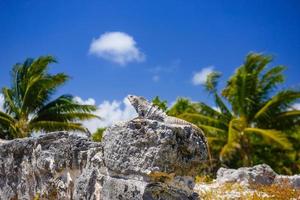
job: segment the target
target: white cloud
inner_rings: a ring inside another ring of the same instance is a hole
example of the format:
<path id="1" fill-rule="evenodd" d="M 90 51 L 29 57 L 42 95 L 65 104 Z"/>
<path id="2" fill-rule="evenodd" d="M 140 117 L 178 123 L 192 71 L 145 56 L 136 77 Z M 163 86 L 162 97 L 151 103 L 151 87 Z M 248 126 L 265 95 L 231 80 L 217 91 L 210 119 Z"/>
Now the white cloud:
<path id="1" fill-rule="evenodd" d="M 89 129 L 91 133 L 95 132 L 97 128 L 106 127 L 111 125 L 119 121 L 123 121 L 131 119 L 137 116 L 136 112 L 127 99 L 128 98 L 124 98 L 122 102 L 114 100 L 115 101 L 104 101 L 100 104 L 97 106 L 97 110 L 93 113 L 101 117 L 101 120 L 97 119 L 90 120 L 84 122 L 85 127 Z M 95 105 L 95 100 L 93 99 L 82 100 L 80 97 L 75 97 L 75 101 L 82 103 L 90 103 L 94 102 L 94 104 L 89 104 L 91 105 Z"/>
<path id="2" fill-rule="evenodd" d="M 207 78 L 207 75 L 211 73 L 212 71 L 213 73 L 213 68 L 214 68 L 213 66 L 209 66 L 209 67 L 204 68 L 200 70 L 201 71 L 195 73 L 192 79 L 192 83 L 195 85 L 200 85 L 205 83 Z"/>
<path id="3" fill-rule="evenodd" d="M 296 103 L 291 107 L 296 110 L 300 110 L 300 103 Z"/>
<path id="4" fill-rule="evenodd" d="M 86 100 L 84 100 L 79 97 L 74 97 L 74 99 L 72 99 L 80 104 L 93 105 L 95 105 L 96 102 L 95 101 L 93 98 L 89 98 Z"/>
<path id="5" fill-rule="evenodd" d="M 3 94 L 0 93 L 0 111 L 1 111 L 5 110 L 3 108 L 4 101 L 4 97 Z"/>
<path id="6" fill-rule="evenodd" d="M 131 62 L 135 61 L 140 62 L 145 60 L 145 55 L 137 48 L 136 43 L 133 37 L 123 32 L 107 32 L 99 36 L 99 38 L 93 40 L 90 46 L 89 52 L 97 56 L 105 59 L 111 61 L 115 62 L 121 65 L 124 65 L 130 62 Z"/>

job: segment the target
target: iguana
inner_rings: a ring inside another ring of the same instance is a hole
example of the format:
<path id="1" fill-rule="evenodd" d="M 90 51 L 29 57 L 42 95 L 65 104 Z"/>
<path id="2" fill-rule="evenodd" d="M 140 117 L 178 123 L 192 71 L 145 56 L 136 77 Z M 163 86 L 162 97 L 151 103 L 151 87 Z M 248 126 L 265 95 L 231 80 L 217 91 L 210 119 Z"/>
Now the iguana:
<path id="1" fill-rule="evenodd" d="M 169 116 L 161 109 L 157 106 L 152 103 L 148 102 L 144 97 L 132 95 L 128 95 L 128 97 L 127 97 L 129 101 L 136 111 L 138 115 L 138 117 L 148 119 L 155 120 L 166 123 L 167 124 L 181 125 L 185 125 L 193 127 L 199 134 L 199 135 L 204 142 L 207 150 L 210 163 L 211 165 L 211 158 L 209 146 L 205 136 L 202 130 L 197 126 L 193 124 L 182 119 L 177 118 L 175 117 Z"/>

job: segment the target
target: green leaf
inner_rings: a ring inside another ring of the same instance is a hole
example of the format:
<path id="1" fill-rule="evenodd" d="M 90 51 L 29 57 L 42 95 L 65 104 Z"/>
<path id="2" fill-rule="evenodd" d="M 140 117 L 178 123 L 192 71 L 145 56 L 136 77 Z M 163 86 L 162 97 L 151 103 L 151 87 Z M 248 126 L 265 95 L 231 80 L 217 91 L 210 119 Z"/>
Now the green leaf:
<path id="1" fill-rule="evenodd" d="M 291 111 L 283 112 L 279 114 L 278 114 L 277 118 L 293 117 L 300 117 L 300 110 L 293 110 Z"/>
<path id="2" fill-rule="evenodd" d="M 156 105 L 157 106 L 164 111 L 166 111 L 168 109 L 167 105 L 167 101 L 164 101 L 160 100 L 160 99 L 157 95 L 152 101 L 153 105 Z"/>
<path id="3" fill-rule="evenodd" d="M 227 125 L 224 121 L 210 117 L 201 114 L 193 113 L 184 113 L 178 116 L 177 117 L 185 120 L 195 124 L 213 125 L 216 127 L 220 128 L 227 129 Z"/>
<path id="4" fill-rule="evenodd" d="M 95 133 L 92 134 L 92 140 L 97 142 L 101 142 L 102 140 L 103 134 L 106 129 L 107 128 L 98 128 Z"/>
<path id="5" fill-rule="evenodd" d="M 272 109 L 280 107 L 283 107 L 283 109 L 286 109 L 287 105 L 288 105 L 300 98 L 300 93 L 299 91 L 289 90 L 285 90 L 278 93 L 267 101 L 261 109 L 255 114 L 254 119 L 257 119 L 261 117 L 267 117 L 269 116 L 268 112 L 272 111 Z"/>
<path id="6" fill-rule="evenodd" d="M 73 123 L 67 122 L 69 123 L 64 122 L 50 121 L 37 121 L 39 122 L 34 122 L 30 124 L 30 129 L 34 130 L 35 131 L 42 131 L 46 132 L 59 131 L 75 131 L 84 132 L 88 132 L 88 130 L 81 125 L 83 124 L 77 123 Z"/>
<path id="7" fill-rule="evenodd" d="M 20 112 L 20 109 L 15 105 L 11 90 L 7 88 L 2 88 L 2 92 L 4 96 L 4 107 L 8 112 L 8 113 L 12 114 L 12 112 L 15 116 L 19 116 Z"/>
<path id="8" fill-rule="evenodd" d="M 211 72 L 211 73 L 207 75 L 205 85 L 204 85 L 207 91 L 213 93 L 217 92 L 216 91 L 216 87 L 218 82 L 219 77 L 220 79 L 221 73 L 217 72 Z"/>
<path id="9" fill-rule="evenodd" d="M 276 130 L 269 130 L 257 128 L 247 128 L 243 131 L 245 131 L 245 133 L 255 133 L 264 136 L 264 137 L 272 139 L 274 141 L 279 144 L 286 149 L 292 149 L 292 145 L 284 134 L 284 133 L 281 132 Z"/>
<path id="10" fill-rule="evenodd" d="M 229 124 L 228 134 L 227 141 L 226 145 L 221 149 L 220 156 L 220 158 L 223 162 L 226 157 L 229 159 L 233 156 L 231 155 L 235 153 L 237 149 L 241 148 L 240 143 L 239 145 L 240 137 L 240 132 L 242 128 L 241 126 L 243 125 L 240 125 L 246 123 L 241 119 L 239 119 L 235 118 L 231 120 Z"/>
<path id="11" fill-rule="evenodd" d="M 212 133 L 215 133 L 225 135 L 227 135 L 228 132 L 226 128 L 226 130 L 214 127 L 215 126 L 211 126 L 200 124 L 202 122 L 200 122 L 196 125 L 199 127 L 204 130 L 204 132 L 208 134 L 209 136 L 211 132 Z"/>
<path id="12" fill-rule="evenodd" d="M 221 98 L 216 92 L 215 95 L 215 101 L 217 105 L 220 109 L 223 115 L 225 115 L 228 119 L 229 120 L 233 117 L 230 111 L 225 104 Z"/>

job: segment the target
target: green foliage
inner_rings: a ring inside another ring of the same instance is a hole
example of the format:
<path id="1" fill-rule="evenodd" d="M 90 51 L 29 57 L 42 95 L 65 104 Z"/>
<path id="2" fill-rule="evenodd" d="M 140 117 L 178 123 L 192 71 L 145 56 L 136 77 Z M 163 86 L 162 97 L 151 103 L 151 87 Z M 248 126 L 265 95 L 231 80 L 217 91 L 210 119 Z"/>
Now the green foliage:
<path id="1" fill-rule="evenodd" d="M 82 105 L 74 101 L 72 95 L 63 95 L 51 101 L 51 97 L 59 87 L 68 81 L 69 77 L 65 74 L 61 73 L 55 74 L 51 74 L 48 72 L 50 63 L 56 63 L 55 59 L 51 56 L 42 56 L 36 59 L 27 59 L 24 63 L 16 64 L 13 68 L 11 73 L 12 79 L 12 84 L 10 88 L 5 87 L 1 89 L 4 96 L 4 112 L 0 111 L 0 137 L 8 139 L 26 137 L 33 132 L 46 132 L 64 130 L 69 130 L 85 132 L 88 130 L 79 122 L 93 118 L 97 118 L 99 117 L 90 113 L 96 110 L 95 106 L 89 105 Z"/>
<path id="2" fill-rule="evenodd" d="M 165 101 L 160 100 L 160 99 L 157 95 L 152 101 L 153 104 L 157 106 L 164 111 L 166 111 L 168 109 L 167 105 L 167 101 L 163 100 Z"/>
<path id="3" fill-rule="evenodd" d="M 205 86 L 206 90 L 213 93 L 216 92 L 216 87 L 218 82 L 218 78 L 220 78 L 221 74 L 222 73 L 216 72 L 211 72 L 211 73 L 207 75 L 206 80 Z"/>
<path id="4" fill-rule="evenodd" d="M 101 142 L 102 141 L 103 133 L 106 129 L 107 128 L 98 128 L 92 135 L 92 140 L 96 142 Z"/>
<path id="5" fill-rule="evenodd" d="M 300 91 L 296 89 L 288 89 L 278 90 L 278 85 L 284 82 L 284 66 L 277 66 L 270 68 L 268 67 L 273 57 L 255 53 L 251 53 L 247 56 L 245 61 L 230 78 L 222 91 L 220 96 L 217 90 L 218 79 L 220 76 L 220 72 L 213 72 L 209 74 L 205 86 L 206 90 L 214 97 L 216 109 L 203 103 L 192 103 L 185 99 L 179 99 L 174 106 L 169 109 L 168 113 L 194 123 L 204 130 L 208 138 L 213 156 L 220 159 L 215 159 L 216 166 L 225 165 L 233 167 L 247 166 L 264 162 L 283 173 L 300 172 L 299 163 L 299 137 L 295 137 L 297 132 L 299 136 L 300 111 L 292 109 L 292 105 L 300 99 Z M 278 162 L 279 155 L 285 162 Z M 286 164 L 285 169 L 277 166 L 282 166 Z"/>
<path id="6" fill-rule="evenodd" d="M 182 114 L 187 112 L 190 113 L 195 113 L 196 111 L 193 105 L 193 103 L 191 103 L 189 99 L 183 98 L 179 98 L 173 106 L 167 111 L 168 115 L 173 116 L 178 116 Z"/>

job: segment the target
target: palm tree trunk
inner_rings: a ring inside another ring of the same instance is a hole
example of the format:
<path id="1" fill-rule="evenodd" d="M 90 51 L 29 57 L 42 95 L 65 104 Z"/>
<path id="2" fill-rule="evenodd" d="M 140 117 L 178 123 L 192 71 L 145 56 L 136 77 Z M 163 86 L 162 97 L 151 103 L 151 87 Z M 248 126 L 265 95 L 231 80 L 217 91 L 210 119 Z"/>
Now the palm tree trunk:
<path id="1" fill-rule="evenodd" d="M 243 134 L 242 133 L 241 142 L 241 148 L 242 160 L 243 166 L 249 166 L 253 163 L 251 163 L 250 152 L 250 145 L 249 138 L 247 137 Z"/>

